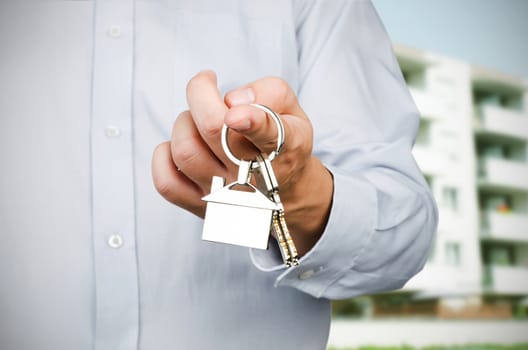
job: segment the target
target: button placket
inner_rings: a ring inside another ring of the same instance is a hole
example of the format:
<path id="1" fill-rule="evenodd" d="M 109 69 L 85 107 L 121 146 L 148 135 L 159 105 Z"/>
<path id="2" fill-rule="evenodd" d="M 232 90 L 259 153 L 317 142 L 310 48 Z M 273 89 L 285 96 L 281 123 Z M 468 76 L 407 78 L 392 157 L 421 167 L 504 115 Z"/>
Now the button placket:
<path id="1" fill-rule="evenodd" d="M 134 181 L 132 99 L 134 72 L 134 0 L 120 0 L 118 1 L 98 1 L 95 7 L 95 15 L 92 95 L 91 146 L 93 202 L 93 218 L 95 285 L 95 331 L 94 348 L 102 350 L 121 348 L 136 349 L 139 331 L 139 285 L 135 235 Z"/>

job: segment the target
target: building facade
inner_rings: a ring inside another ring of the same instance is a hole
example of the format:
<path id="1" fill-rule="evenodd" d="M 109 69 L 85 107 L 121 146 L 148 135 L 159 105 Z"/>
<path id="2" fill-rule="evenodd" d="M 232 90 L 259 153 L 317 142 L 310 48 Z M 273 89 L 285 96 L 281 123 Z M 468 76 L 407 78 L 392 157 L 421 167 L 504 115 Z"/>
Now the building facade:
<path id="1" fill-rule="evenodd" d="M 375 316 L 416 315 L 450 318 L 500 318 L 525 317 L 528 303 L 528 84 L 523 80 L 457 60 L 403 46 L 395 46 L 396 55 L 412 96 L 422 117 L 413 153 L 433 192 L 439 208 L 439 227 L 427 264 L 401 291 L 373 296 L 360 300 L 363 306 L 359 308 Z M 338 314 L 345 304 L 336 304 L 335 310 Z"/>

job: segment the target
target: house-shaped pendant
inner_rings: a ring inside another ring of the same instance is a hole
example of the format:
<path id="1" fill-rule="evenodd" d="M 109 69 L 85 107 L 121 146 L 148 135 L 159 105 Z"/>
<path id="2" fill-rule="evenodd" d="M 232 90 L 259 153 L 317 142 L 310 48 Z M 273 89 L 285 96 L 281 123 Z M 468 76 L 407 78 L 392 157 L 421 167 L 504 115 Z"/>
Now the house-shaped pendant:
<path id="1" fill-rule="evenodd" d="M 243 185 L 248 191 L 237 190 L 235 186 L 241 186 L 238 181 L 226 186 L 223 178 L 215 176 L 212 181 L 211 193 L 201 199 L 207 203 L 202 239 L 217 242 L 267 250 L 273 211 L 279 209 L 277 205 L 252 185 L 248 183 Z"/>

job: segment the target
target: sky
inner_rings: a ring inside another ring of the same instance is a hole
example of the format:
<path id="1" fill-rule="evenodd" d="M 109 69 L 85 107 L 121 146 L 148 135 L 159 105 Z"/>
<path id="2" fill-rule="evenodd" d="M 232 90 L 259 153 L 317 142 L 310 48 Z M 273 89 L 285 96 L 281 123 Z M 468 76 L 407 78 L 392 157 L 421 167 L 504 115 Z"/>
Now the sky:
<path id="1" fill-rule="evenodd" d="M 523 78 L 528 80 L 528 0 L 372 0 L 393 42 L 402 44 L 470 62 L 482 66 L 491 68 Z"/>

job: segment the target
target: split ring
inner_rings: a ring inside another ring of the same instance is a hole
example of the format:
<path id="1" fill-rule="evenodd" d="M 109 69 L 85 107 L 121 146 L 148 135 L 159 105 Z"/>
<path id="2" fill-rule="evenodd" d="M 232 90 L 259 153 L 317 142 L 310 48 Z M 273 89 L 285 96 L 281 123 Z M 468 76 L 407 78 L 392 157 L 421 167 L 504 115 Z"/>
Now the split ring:
<path id="1" fill-rule="evenodd" d="M 272 161 L 280 152 L 284 144 L 285 138 L 284 126 L 278 114 L 272 110 L 268 107 L 260 104 L 249 104 L 264 111 L 267 115 L 271 117 L 275 123 L 277 128 L 277 144 L 276 149 L 271 152 L 268 156 L 269 161 Z M 221 140 L 224 151 L 228 158 L 239 167 L 241 163 L 240 159 L 236 158 L 232 152 L 228 144 L 228 128 L 225 123 L 222 128 Z M 252 169 L 258 167 L 258 163 L 253 161 L 252 165 Z"/>

